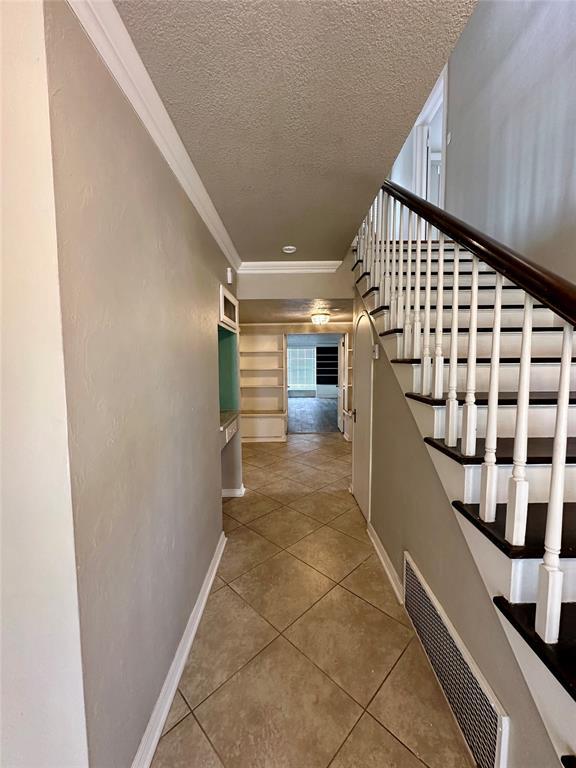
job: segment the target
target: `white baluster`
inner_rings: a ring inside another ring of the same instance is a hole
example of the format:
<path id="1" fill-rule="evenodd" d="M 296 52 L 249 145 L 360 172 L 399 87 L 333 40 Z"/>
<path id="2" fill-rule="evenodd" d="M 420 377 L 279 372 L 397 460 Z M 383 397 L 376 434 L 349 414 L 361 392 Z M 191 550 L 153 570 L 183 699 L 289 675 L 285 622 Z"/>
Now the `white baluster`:
<path id="1" fill-rule="evenodd" d="M 384 194 L 384 209 L 383 213 L 384 227 L 383 231 L 384 241 L 384 263 L 383 276 L 381 280 L 380 299 L 380 303 L 389 308 L 385 312 L 385 327 L 387 331 L 390 326 L 390 279 L 391 281 L 390 271 L 390 195 Z"/>
<path id="2" fill-rule="evenodd" d="M 442 399 L 444 390 L 443 378 L 444 374 L 443 339 L 443 293 L 444 271 L 444 234 L 440 231 L 439 240 L 437 284 L 436 295 L 436 319 L 435 348 L 433 374 L 433 381 L 432 396 L 436 399 Z"/>
<path id="3" fill-rule="evenodd" d="M 430 346 L 431 308 L 431 264 L 432 242 L 432 234 L 430 225 L 427 225 L 427 249 L 426 268 L 425 291 L 424 325 L 423 338 L 423 347 L 421 369 L 421 393 L 428 396 L 432 390 L 432 360 Z"/>
<path id="4" fill-rule="evenodd" d="M 448 446 L 456 446 L 458 437 L 458 410 L 457 387 L 458 362 L 459 298 L 459 245 L 455 242 L 454 249 L 451 326 L 448 394 L 446 405 L 446 416 L 445 441 Z"/>
<path id="5" fill-rule="evenodd" d="M 398 263 L 398 276 L 397 299 L 397 307 L 396 328 L 401 329 L 403 328 L 403 321 L 404 299 L 403 292 L 404 270 L 404 253 L 403 230 L 404 207 L 400 202 L 399 207 L 399 240 Z"/>
<path id="6" fill-rule="evenodd" d="M 556 416 L 549 498 L 546 525 L 544 558 L 539 570 L 539 580 L 535 624 L 536 631 L 545 642 L 550 644 L 558 642 L 562 600 L 563 573 L 560 569 L 560 559 L 562 532 L 565 470 L 568 426 L 568 415 L 570 392 L 570 381 L 573 338 L 573 329 L 571 324 L 564 324 L 559 389 Z"/>
<path id="7" fill-rule="evenodd" d="M 480 518 L 487 522 L 493 522 L 496 517 L 497 493 L 497 471 L 496 460 L 499 382 L 501 324 L 502 292 L 503 276 L 498 273 L 496 279 L 491 354 L 485 447 L 485 454 L 481 472 Z"/>
<path id="8" fill-rule="evenodd" d="M 389 324 L 389 329 L 395 328 L 397 309 L 397 270 L 396 247 L 396 240 L 397 226 L 396 217 L 397 201 L 393 199 L 392 203 L 391 220 L 392 234 L 391 275 L 390 303 Z"/>
<path id="9" fill-rule="evenodd" d="M 505 536 L 506 540 L 513 545 L 524 546 L 529 492 L 529 486 L 526 474 L 530 385 L 532 318 L 533 298 L 525 293 L 524 318 L 523 322 L 521 352 L 515 431 L 513 465 L 512 475 L 509 481 Z"/>
<path id="10" fill-rule="evenodd" d="M 475 400 L 476 385 L 477 331 L 478 307 L 478 258 L 473 255 L 473 264 L 470 306 L 470 317 L 468 335 L 467 369 L 465 402 L 463 407 L 462 420 L 462 439 L 461 450 L 464 455 L 471 456 L 475 454 L 476 448 L 477 424 L 477 406 Z"/>
<path id="11" fill-rule="evenodd" d="M 369 209 L 367 217 L 367 236 L 366 234 L 367 256 L 365 272 L 368 272 L 368 286 L 370 287 L 372 280 L 373 250 L 373 204 Z"/>
<path id="12" fill-rule="evenodd" d="M 383 259 L 382 257 L 383 251 L 383 193 L 380 189 L 377 198 L 377 208 L 378 212 L 376 234 L 376 263 L 375 280 L 374 285 L 378 287 L 378 295 L 381 299 L 381 286 L 383 270 Z"/>
<path id="13" fill-rule="evenodd" d="M 414 213 L 410 209 L 408 212 L 408 233 L 407 248 L 406 271 L 406 295 L 404 315 L 403 344 L 403 359 L 409 358 L 412 345 L 412 318 L 411 314 L 412 278 L 412 258 Z"/>
<path id="14" fill-rule="evenodd" d="M 413 338 L 412 357 L 418 360 L 421 356 L 421 301 L 420 297 L 421 285 L 421 217 L 417 215 L 416 234 L 416 256 L 415 279 L 414 304 L 413 322 L 412 333 Z"/>

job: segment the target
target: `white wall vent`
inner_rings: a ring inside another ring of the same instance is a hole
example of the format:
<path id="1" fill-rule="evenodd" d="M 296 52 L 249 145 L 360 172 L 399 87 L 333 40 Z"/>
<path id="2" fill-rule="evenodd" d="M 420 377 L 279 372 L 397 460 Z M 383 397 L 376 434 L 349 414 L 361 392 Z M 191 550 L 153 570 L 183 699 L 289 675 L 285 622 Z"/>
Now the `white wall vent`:
<path id="1" fill-rule="evenodd" d="M 405 571 L 404 576 L 405 606 L 473 756 L 479 768 L 507 768 L 509 719 L 499 703 L 438 602 L 408 553 L 405 553 Z"/>

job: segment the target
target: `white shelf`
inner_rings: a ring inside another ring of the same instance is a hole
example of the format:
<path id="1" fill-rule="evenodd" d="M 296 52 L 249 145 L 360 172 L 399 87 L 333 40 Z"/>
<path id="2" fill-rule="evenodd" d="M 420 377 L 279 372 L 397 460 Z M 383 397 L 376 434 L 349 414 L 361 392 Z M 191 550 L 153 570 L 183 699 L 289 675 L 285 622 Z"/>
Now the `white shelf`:
<path id="1" fill-rule="evenodd" d="M 242 389 L 249 389 L 247 388 L 254 389 L 283 389 L 284 387 L 283 385 L 271 384 L 242 384 L 241 382 L 240 387 Z"/>
<path id="2" fill-rule="evenodd" d="M 260 368 L 262 367 L 254 368 L 244 368 L 240 367 L 240 372 L 243 373 L 254 372 L 258 373 L 263 372 L 282 371 L 285 369 L 282 367 L 278 367 Z"/>

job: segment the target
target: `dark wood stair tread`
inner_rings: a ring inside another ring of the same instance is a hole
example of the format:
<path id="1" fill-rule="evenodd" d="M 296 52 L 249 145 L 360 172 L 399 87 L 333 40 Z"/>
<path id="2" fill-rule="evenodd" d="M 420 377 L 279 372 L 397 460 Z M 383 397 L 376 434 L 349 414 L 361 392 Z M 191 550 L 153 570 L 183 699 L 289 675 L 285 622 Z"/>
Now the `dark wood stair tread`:
<path id="1" fill-rule="evenodd" d="M 424 437 L 425 443 L 438 450 L 463 465 L 479 465 L 483 463 L 485 450 L 485 438 L 478 438 L 476 442 L 476 453 L 472 456 L 464 456 L 461 451 L 461 440 L 457 440 L 457 445 L 453 447 L 447 446 L 444 440 L 430 437 Z M 553 444 L 553 437 L 529 437 L 527 445 L 527 464 L 551 464 Z M 497 464 L 511 464 L 513 458 L 514 438 L 497 438 L 496 459 Z M 566 461 L 567 464 L 576 464 L 576 437 L 568 437 Z"/>
<path id="2" fill-rule="evenodd" d="M 511 604 L 502 596 L 498 596 L 493 599 L 496 606 L 512 625 L 572 698 L 576 700 L 576 603 L 563 603 L 562 608 L 559 642 L 553 645 L 545 643 L 535 632 L 535 617 L 536 607 L 534 603 L 524 604 Z"/>
<path id="3" fill-rule="evenodd" d="M 508 557 L 512 559 L 541 558 L 544 553 L 544 540 L 548 505 L 544 503 L 531 503 L 528 506 L 525 546 L 514 546 L 505 540 L 506 504 L 498 504 L 496 510 L 496 520 L 490 524 L 479 518 L 480 504 L 467 504 L 460 501 L 453 501 L 453 507 L 479 530 Z M 576 558 L 576 502 L 564 502 L 564 508 L 561 558 Z"/>
<path id="4" fill-rule="evenodd" d="M 561 762 L 564 767 L 565 768 L 576 768 L 576 756 L 564 756 L 561 758 Z"/>
<path id="5" fill-rule="evenodd" d="M 532 329 L 532 334 L 541 333 L 554 333 L 561 336 L 563 332 L 562 327 L 548 326 L 539 326 Z M 514 333 L 518 334 L 522 332 L 522 326 L 503 326 L 501 329 L 501 334 Z M 379 335 L 384 336 L 403 333 L 401 328 L 394 328 L 380 333 Z M 477 333 L 493 333 L 493 327 L 477 327 Z M 470 329 L 463 327 L 458 327 L 459 334 L 467 334 Z M 447 335 L 451 334 L 451 327 L 443 328 L 443 333 Z M 431 340 L 435 333 L 435 328 L 431 328 Z M 388 309 L 388 305 L 378 308 L 381 309 Z"/>
<path id="6" fill-rule="evenodd" d="M 558 397 L 557 391 L 530 392 L 530 404 L 535 405 L 556 405 Z M 405 397 L 433 406 L 441 406 L 446 404 L 447 394 L 441 399 L 435 398 L 429 395 L 425 395 L 415 392 L 408 392 Z M 498 405 L 516 405 L 518 394 L 517 392 L 500 392 L 498 399 Z M 488 392 L 476 392 L 476 404 L 483 406 L 488 404 Z M 457 397 L 459 404 L 463 404 L 466 392 L 458 392 Z M 570 392 L 570 404 L 576 404 L 576 392 Z"/>
<path id="7" fill-rule="evenodd" d="M 358 284 L 363 278 L 368 277 L 370 276 L 370 272 L 365 271 L 360 275 L 356 281 L 356 284 Z"/>

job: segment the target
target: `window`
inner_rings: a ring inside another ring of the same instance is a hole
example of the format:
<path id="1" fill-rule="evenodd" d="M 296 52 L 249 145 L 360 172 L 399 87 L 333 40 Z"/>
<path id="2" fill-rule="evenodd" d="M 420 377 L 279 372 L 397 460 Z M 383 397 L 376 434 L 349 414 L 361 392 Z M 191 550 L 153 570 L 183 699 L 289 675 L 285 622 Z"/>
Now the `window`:
<path id="1" fill-rule="evenodd" d="M 316 390 L 316 352 L 315 348 L 293 348 L 289 347 L 287 351 L 288 355 L 288 387 L 294 389 Z"/>

